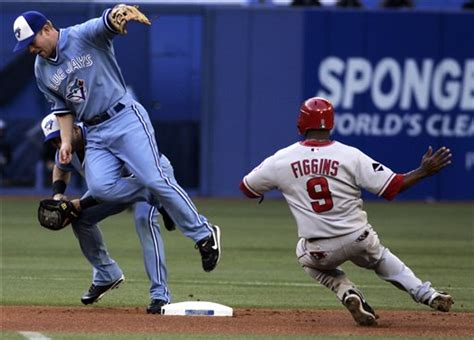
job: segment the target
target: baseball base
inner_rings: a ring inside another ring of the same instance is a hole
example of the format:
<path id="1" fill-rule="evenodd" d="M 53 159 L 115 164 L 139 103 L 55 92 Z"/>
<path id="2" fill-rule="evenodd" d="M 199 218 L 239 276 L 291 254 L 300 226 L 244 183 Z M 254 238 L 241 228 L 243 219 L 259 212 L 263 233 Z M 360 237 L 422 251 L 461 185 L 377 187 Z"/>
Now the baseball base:
<path id="1" fill-rule="evenodd" d="M 211 302 L 203 301 L 186 301 L 177 303 L 169 304 L 162 307 L 162 315 L 189 316 L 233 316 L 233 309 L 227 306 L 220 304 Z"/>

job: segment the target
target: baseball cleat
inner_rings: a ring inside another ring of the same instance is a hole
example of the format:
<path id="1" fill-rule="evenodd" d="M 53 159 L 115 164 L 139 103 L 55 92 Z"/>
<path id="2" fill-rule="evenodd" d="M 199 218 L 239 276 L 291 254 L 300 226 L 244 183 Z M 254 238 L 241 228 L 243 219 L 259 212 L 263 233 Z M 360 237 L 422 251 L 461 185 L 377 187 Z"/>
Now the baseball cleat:
<path id="1" fill-rule="evenodd" d="M 125 279 L 123 275 L 111 283 L 110 284 L 101 286 L 92 284 L 89 289 L 81 298 L 81 302 L 86 305 L 94 303 L 94 302 L 98 302 L 109 290 L 117 288 L 124 280 Z"/>
<path id="2" fill-rule="evenodd" d="M 147 313 L 150 314 L 162 314 L 162 308 L 163 306 L 168 304 L 168 302 L 163 300 L 157 299 L 152 299 L 150 303 L 147 308 Z"/>
<path id="3" fill-rule="evenodd" d="M 344 306 L 348 309 L 356 323 L 362 326 L 370 326 L 378 324 L 376 321 L 377 317 L 374 310 L 372 308 L 365 300 L 361 294 L 354 290 L 350 289 L 345 293 L 343 301 Z"/>
<path id="4" fill-rule="evenodd" d="M 451 307 L 454 303 L 454 301 L 452 297 L 448 294 L 443 292 L 435 292 L 431 297 L 428 303 L 429 306 L 434 309 L 440 311 L 445 312 L 449 312 Z"/>
<path id="5" fill-rule="evenodd" d="M 213 225 L 211 227 L 212 231 L 210 235 L 203 239 L 197 242 L 195 247 L 199 249 L 201 255 L 202 261 L 202 266 L 205 272 L 209 272 L 213 270 L 217 265 L 220 259 L 220 227 Z"/>

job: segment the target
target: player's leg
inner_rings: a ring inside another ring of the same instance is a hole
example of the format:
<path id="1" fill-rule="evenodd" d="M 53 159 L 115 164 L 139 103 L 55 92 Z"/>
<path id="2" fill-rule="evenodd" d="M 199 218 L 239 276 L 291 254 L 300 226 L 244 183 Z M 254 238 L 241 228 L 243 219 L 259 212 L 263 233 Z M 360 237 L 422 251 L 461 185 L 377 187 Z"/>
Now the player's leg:
<path id="1" fill-rule="evenodd" d="M 96 128 L 91 129 L 87 137 L 86 176 L 93 196 L 103 201 L 121 201 L 138 193 L 131 187 L 118 175 L 124 161 L 127 167 L 138 179 L 160 202 L 172 218 L 186 235 L 194 240 L 201 254 L 203 269 L 207 271 L 212 271 L 220 260 L 220 228 L 211 224 L 200 214 L 187 194 L 181 187 L 167 176 L 160 163 L 160 155 L 154 137 L 154 131 L 145 109 L 139 103 L 126 107 L 128 111 L 113 117 Z"/>
<path id="2" fill-rule="evenodd" d="M 195 206 L 185 191 L 179 186 L 174 178 L 171 165 L 168 160 L 160 155 L 154 136 L 154 131 L 146 111 L 140 106 L 133 105 L 128 112 L 122 113 L 100 125 L 100 130 L 92 127 L 87 136 L 86 177 L 90 191 L 95 198 L 105 201 L 128 202 L 140 193 L 141 187 L 133 185 L 133 180 L 126 180 L 121 177 L 120 172 L 125 162 L 128 169 L 135 175 L 139 182 L 155 196 L 182 230 L 184 234 L 196 242 L 210 235 L 213 230 L 205 217 L 199 214 Z"/>
<path id="3" fill-rule="evenodd" d="M 438 292 L 432 287 L 430 282 L 423 282 L 414 274 L 412 270 L 403 263 L 398 257 L 391 253 L 389 249 L 381 245 L 377 233 L 370 227 L 364 232 L 365 238 L 361 239 L 356 239 L 348 250 L 351 255 L 350 260 L 357 265 L 366 268 L 374 270 L 379 277 L 391 283 L 398 288 L 405 291 L 417 302 L 425 304 L 435 309 L 442 311 L 448 311 L 453 303 L 452 297 L 445 293 Z"/>
<path id="4" fill-rule="evenodd" d="M 311 242 L 302 238 L 298 243 L 296 249 L 296 254 L 299 262 L 307 274 L 315 280 L 333 291 L 341 302 L 349 311 L 355 320 L 359 325 L 368 326 L 376 324 L 377 316 L 372 308 L 366 301 L 362 293 L 339 266 L 346 260 L 344 252 L 339 240 L 330 239 L 315 241 Z"/>
<path id="5" fill-rule="evenodd" d="M 123 275 L 122 271 L 118 265 L 110 256 L 97 223 L 108 216 L 121 212 L 125 207 L 124 205 L 110 204 L 102 204 L 85 210 L 81 215 L 80 218 L 72 223 L 72 227 L 75 235 L 79 242 L 82 253 L 93 267 L 93 271 L 92 284 L 88 291 L 82 296 L 81 301 L 85 304 L 93 303 L 97 301 L 109 290 L 118 286 L 123 280 Z"/>
<path id="6" fill-rule="evenodd" d="M 124 163 L 104 145 L 101 145 L 98 141 L 97 131 L 92 130 L 88 135 L 86 148 L 85 171 L 86 181 L 91 195 L 98 200 L 106 202 L 127 203 L 148 199 L 144 193 L 147 192 L 142 184 L 135 178 L 124 178 L 122 174 Z"/>
<path id="7" fill-rule="evenodd" d="M 128 127 L 121 130 L 125 135 L 114 144 L 110 146 L 112 151 L 120 157 L 135 176 L 158 198 L 160 202 L 177 223 L 185 230 L 187 235 L 196 241 L 208 236 L 211 232 L 210 226 L 205 217 L 199 214 L 194 204 L 187 194 L 177 183 L 166 169 L 171 167 L 168 160 L 162 158 L 155 140 L 153 127 L 145 110 L 137 104 L 132 106 L 132 112 L 121 116 L 120 124 Z M 120 143 L 122 139 L 126 139 L 128 143 Z"/>
<path id="8" fill-rule="evenodd" d="M 220 228 L 209 223 L 205 217 L 199 214 L 193 202 L 184 190 L 178 185 L 174 179 L 169 177 L 161 163 L 161 156 L 154 137 L 154 131 L 146 111 L 140 104 L 136 103 L 126 109 L 127 111 L 105 122 L 101 127 L 102 139 L 107 142 L 107 146 L 113 155 L 124 161 L 127 167 L 138 179 L 159 201 L 186 236 L 194 240 L 201 254 L 203 269 L 207 271 L 212 271 L 220 260 Z M 123 188 L 115 183 L 116 185 L 110 186 L 107 195 L 112 199 L 117 196 L 124 196 Z"/>
<path id="9" fill-rule="evenodd" d="M 157 314 L 161 314 L 161 307 L 171 301 L 171 297 L 167 283 L 167 269 L 165 259 L 165 255 L 164 246 L 160 231 L 160 227 L 157 222 L 158 212 L 157 208 L 150 205 L 144 202 L 137 202 L 134 206 L 135 227 L 141 243 L 146 273 L 151 282 L 150 293 L 151 302 L 147 309 L 147 313 Z"/>

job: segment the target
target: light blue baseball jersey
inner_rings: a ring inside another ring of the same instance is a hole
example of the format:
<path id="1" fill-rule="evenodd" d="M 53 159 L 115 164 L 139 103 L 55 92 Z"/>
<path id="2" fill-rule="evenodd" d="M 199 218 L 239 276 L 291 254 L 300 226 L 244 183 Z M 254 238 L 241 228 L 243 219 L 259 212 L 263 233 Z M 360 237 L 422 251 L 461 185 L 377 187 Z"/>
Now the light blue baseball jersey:
<path id="1" fill-rule="evenodd" d="M 116 33 L 109 25 L 106 18 L 111 9 L 107 9 L 100 18 L 92 19 L 78 25 L 59 30 L 59 37 L 56 49 L 56 57 L 47 59 L 37 56 L 35 63 L 35 74 L 39 88 L 51 104 L 51 111 L 57 115 L 74 114 L 79 121 L 87 121 L 93 117 L 101 114 L 120 101 L 127 93 L 126 86 L 119 67 L 115 58 L 112 40 Z"/>
<path id="2" fill-rule="evenodd" d="M 140 199 L 158 199 L 184 234 L 196 242 L 204 239 L 214 232 L 206 218 L 199 213 L 191 199 L 175 180 L 170 162 L 162 158 L 155 137 L 154 129 L 146 109 L 128 93 L 120 70 L 115 58 L 112 40 L 116 33 L 112 30 L 107 21 L 110 8 L 100 17 L 75 26 L 60 30 L 55 59 L 36 58 L 35 73 L 39 88 L 51 103 L 52 113 L 59 115 L 74 114 L 77 120 L 84 122 L 88 127 L 88 132 L 86 149 L 87 160 L 84 164 L 87 183 L 91 196 L 102 202 L 126 203 Z M 122 171 L 124 164 L 135 176 L 135 181 L 123 179 Z M 105 112 L 108 114 L 105 120 L 101 118 Z"/>

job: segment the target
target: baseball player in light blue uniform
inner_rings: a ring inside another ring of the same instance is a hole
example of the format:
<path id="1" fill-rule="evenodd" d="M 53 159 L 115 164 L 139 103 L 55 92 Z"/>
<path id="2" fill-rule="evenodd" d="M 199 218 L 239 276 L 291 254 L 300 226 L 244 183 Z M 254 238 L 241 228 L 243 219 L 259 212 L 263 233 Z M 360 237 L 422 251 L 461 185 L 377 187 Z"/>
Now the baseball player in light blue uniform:
<path id="1" fill-rule="evenodd" d="M 124 279 L 123 273 L 119 266 L 109 255 L 100 230 L 97 223 L 107 217 L 121 212 L 131 205 L 126 203 L 103 203 L 84 210 L 78 219 L 72 223 L 72 228 L 79 242 L 81 250 L 93 268 L 93 275 L 91 288 L 83 296 L 81 300 L 84 304 L 96 303 L 108 291 L 118 286 Z M 157 208 L 145 202 L 137 202 L 134 206 L 135 227 L 142 247 L 146 272 L 151 282 L 150 293 L 152 302 L 146 310 L 150 313 L 160 313 L 161 309 L 153 308 L 153 305 L 164 305 L 170 302 L 171 298 L 167 284 L 167 271 L 165 260 L 164 247 L 157 218 L 159 214 Z M 87 134 L 87 129 L 82 124 L 78 124 L 74 127 L 73 138 L 75 147 L 71 163 L 66 165 L 59 162 L 59 152 L 56 153 L 55 167 L 53 171 L 53 181 L 65 178 L 71 171 L 75 170 L 84 177 L 83 147 Z M 41 126 L 45 137 L 44 141 L 51 143 L 59 149 L 60 142 L 59 126 L 55 114 L 50 114 L 43 119 Z M 163 154 L 160 159 L 168 177 L 174 178 L 173 169 L 167 158 Z M 54 199 L 63 199 L 63 192 L 55 191 Z M 128 171 L 124 169 L 123 174 L 130 177 Z"/>
<path id="2" fill-rule="evenodd" d="M 14 50 L 19 50 L 27 47 L 31 53 L 36 54 L 35 71 L 38 86 L 50 103 L 52 113 L 58 116 L 61 132 L 60 162 L 65 164 L 71 162 L 71 136 L 74 117 L 85 124 L 88 129 L 86 152 L 85 175 L 91 195 L 98 201 L 121 202 L 129 202 L 135 200 L 142 192 L 142 187 L 135 182 L 126 180 L 120 175 L 124 164 L 149 191 L 157 198 L 180 228 L 183 233 L 194 240 L 201 254 L 203 269 L 211 272 L 220 260 L 220 228 L 210 224 L 204 216 L 200 215 L 190 198 L 174 179 L 167 176 L 154 135 L 154 131 L 147 112 L 128 92 L 115 57 L 112 40 L 119 33 L 114 28 L 117 9 L 127 5 L 119 5 L 104 11 L 102 16 L 78 25 L 58 30 L 41 13 L 33 11 L 25 12 L 15 20 L 13 29 L 18 42 Z M 121 22 L 129 20 L 133 16 L 122 16 Z"/>

